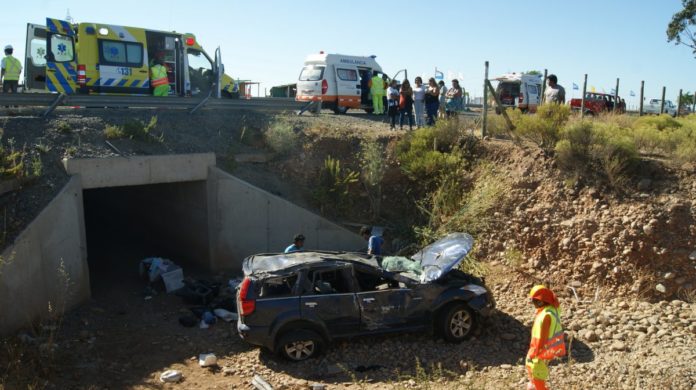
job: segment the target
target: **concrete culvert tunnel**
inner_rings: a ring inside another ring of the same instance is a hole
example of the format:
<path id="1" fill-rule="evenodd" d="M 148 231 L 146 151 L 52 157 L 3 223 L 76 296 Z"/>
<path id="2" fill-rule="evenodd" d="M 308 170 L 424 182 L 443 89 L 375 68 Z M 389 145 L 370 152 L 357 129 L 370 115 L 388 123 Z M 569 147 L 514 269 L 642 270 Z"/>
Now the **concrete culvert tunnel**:
<path id="1" fill-rule="evenodd" d="M 137 276 L 140 260 L 149 257 L 160 257 L 169 259 L 184 269 L 185 275 L 207 271 L 209 262 L 209 243 L 206 181 L 172 183 L 91 189 L 83 192 L 88 262 L 92 295 L 97 298 L 104 293 L 117 289 L 143 287 Z"/>

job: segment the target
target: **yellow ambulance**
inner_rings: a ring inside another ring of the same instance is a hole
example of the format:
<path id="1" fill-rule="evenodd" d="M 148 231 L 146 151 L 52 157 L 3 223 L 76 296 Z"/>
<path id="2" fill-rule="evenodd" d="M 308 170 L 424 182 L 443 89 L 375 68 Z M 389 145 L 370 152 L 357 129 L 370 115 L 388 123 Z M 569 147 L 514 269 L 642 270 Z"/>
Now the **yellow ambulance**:
<path id="1" fill-rule="evenodd" d="M 149 69 L 156 57 L 162 60 L 167 70 L 171 96 L 194 96 L 211 92 L 211 87 L 218 79 L 219 91 L 213 91 L 213 95 L 221 96 L 238 97 L 239 87 L 232 78 L 225 74 L 218 47 L 212 59 L 203 49 L 193 34 L 150 30 L 149 29 L 98 23 L 86 23 L 72 24 L 62 20 L 47 18 L 45 25 L 28 24 L 27 30 L 25 68 L 25 92 L 43 92 L 47 91 L 66 94 L 117 94 L 148 95 L 152 94 Z"/>

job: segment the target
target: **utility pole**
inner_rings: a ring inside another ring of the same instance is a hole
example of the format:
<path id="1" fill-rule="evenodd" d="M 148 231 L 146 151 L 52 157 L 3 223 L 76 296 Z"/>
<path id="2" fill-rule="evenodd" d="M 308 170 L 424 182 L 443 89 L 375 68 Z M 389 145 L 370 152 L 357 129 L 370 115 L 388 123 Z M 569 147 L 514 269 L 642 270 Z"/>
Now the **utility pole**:
<path id="1" fill-rule="evenodd" d="M 619 90 L 619 83 L 620 81 L 618 77 L 616 81 L 616 86 L 614 96 L 614 105 L 613 110 L 615 113 L 619 104 L 618 98 Z"/>
<path id="2" fill-rule="evenodd" d="M 662 93 L 661 101 L 660 114 L 663 114 L 664 112 L 665 102 L 666 88 L 667 87 L 663 86 Z"/>

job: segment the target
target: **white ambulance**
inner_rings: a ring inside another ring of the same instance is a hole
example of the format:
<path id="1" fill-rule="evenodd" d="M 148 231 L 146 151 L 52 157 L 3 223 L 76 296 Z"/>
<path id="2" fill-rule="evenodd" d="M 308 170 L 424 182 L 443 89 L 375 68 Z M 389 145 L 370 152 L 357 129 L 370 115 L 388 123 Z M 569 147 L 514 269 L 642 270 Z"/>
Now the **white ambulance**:
<path id="1" fill-rule="evenodd" d="M 519 109 L 524 112 L 535 112 L 537 107 L 541 102 L 541 95 L 542 79 L 541 75 L 520 73 L 509 73 L 493 79 L 497 82 L 496 91 L 496 95 L 501 103 L 502 107 L 496 107 L 496 112 L 499 113 L 504 109 L 510 107 L 514 107 Z"/>
<path id="2" fill-rule="evenodd" d="M 382 69 L 373 56 L 366 57 L 337 54 L 327 54 L 323 52 L 312 54 L 307 57 L 297 83 L 296 101 L 309 102 L 321 102 L 321 108 L 333 109 L 337 113 L 345 113 L 349 108 L 363 109 L 368 112 L 372 112 L 372 101 L 368 84 L 375 70 L 382 76 Z"/>

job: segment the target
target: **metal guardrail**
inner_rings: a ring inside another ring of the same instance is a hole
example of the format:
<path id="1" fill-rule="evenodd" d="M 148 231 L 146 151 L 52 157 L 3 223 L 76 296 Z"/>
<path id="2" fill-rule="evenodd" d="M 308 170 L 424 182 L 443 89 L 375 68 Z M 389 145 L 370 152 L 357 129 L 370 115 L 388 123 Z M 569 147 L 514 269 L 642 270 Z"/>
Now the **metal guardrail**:
<path id="1" fill-rule="evenodd" d="M 298 102 L 291 98 L 286 98 L 216 99 L 206 96 L 202 98 L 176 97 L 132 96 L 104 95 L 68 95 L 44 93 L 21 93 L 19 94 L 0 94 L 0 106 L 21 106 L 48 107 L 42 116 L 48 116 L 58 106 L 97 108 L 121 108 L 126 107 L 149 108 L 189 109 L 192 113 L 199 108 L 218 109 L 247 109 L 272 111 L 299 110 L 304 103 Z"/>

